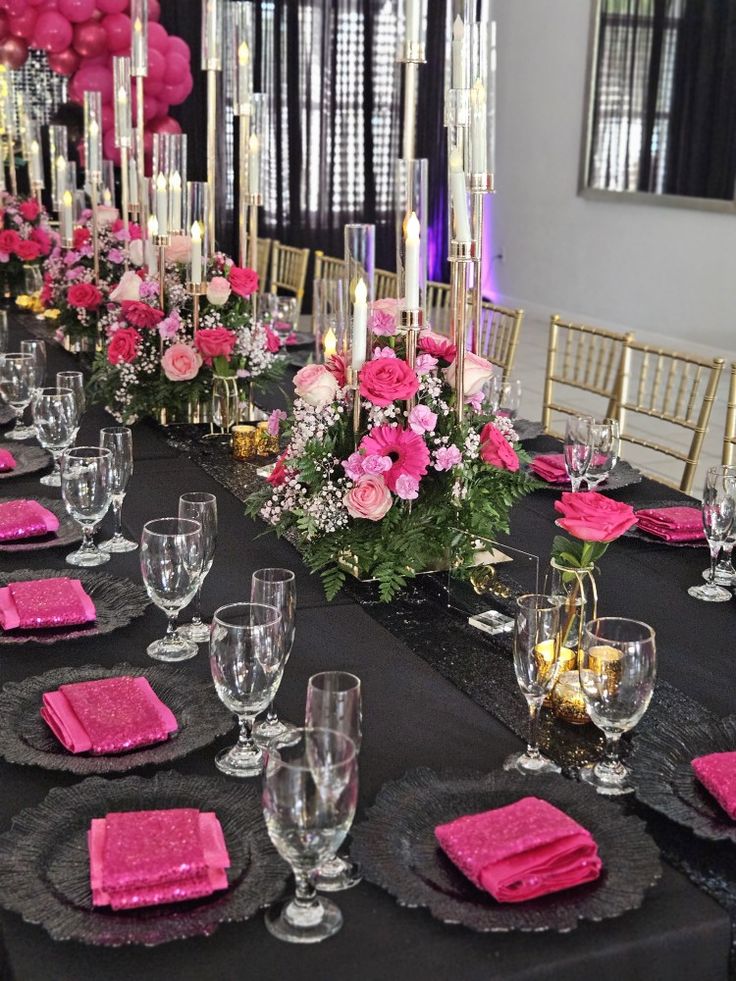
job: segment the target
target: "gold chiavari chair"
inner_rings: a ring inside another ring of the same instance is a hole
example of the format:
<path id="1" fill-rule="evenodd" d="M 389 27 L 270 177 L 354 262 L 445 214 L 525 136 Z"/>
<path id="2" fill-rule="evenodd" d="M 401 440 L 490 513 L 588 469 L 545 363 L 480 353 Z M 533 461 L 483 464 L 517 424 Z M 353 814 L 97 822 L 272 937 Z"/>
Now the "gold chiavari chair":
<path id="1" fill-rule="evenodd" d="M 734 446 L 736 446 L 736 362 L 731 364 L 730 379 L 725 428 L 723 441 L 722 460 L 723 465 L 733 465 L 734 459 Z"/>
<path id="2" fill-rule="evenodd" d="M 450 285 L 432 281 L 427 281 L 426 303 L 427 319 L 432 329 L 438 333 L 449 334 L 450 328 Z"/>
<path id="3" fill-rule="evenodd" d="M 257 270 L 259 278 L 259 283 L 262 291 L 265 291 L 265 285 L 268 279 L 269 263 L 271 252 L 272 239 L 268 238 L 258 238 L 257 243 Z"/>
<path id="4" fill-rule="evenodd" d="M 374 269 L 374 299 L 379 300 L 389 298 L 395 298 L 397 295 L 397 274 L 393 272 L 381 269 Z"/>
<path id="5" fill-rule="evenodd" d="M 504 381 L 510 376 L 513 366 L 524 313 L 523 309 L 511 309 L 483 300 L 481 307 L 481 321 L 479 334 L 478 353 L 502 369 Z"/>
<path id="6" fill-rule="evenodd" d="M 310 254 L 309 248 L 301 248 L 283 245 L 274 239 L 271 250 L 271 263 L 270 292 L 275 295 L 281 291 L 294 294 L 297 299 L 297 313 L 300 313 Z"/>
<path id="7" fill-rule="evenodd" d="M 633 333 L 622 334 L 586 325 L 562 321 L 559 315 L 552 315 L 550 325 L 546 374 L 543 397 L 542 420 L 546 432 L 558 436 L 551 426 L 553 413 L 576 415 L 582 411 L 581 407 L 558 401 L 555 389 L 559 386 L 566 389 L 564 396 L 567 400 L 573 395 L 572 390 L 600 397 L 604 402 L 595 414 L 601 417 L 611 417 L 621 389 L 626 349 L 633 339 Z M 591 410 L 586 399 L 586 411 Z"/>
<path id="8" fill-rule="evenodd" d="M 345 263 L 343 259 L 325 255 L 321 250 L 315 250 L 314 279 L 342 279 L 345 274 Z"/>
<path id="9" fill-rule="evenodd" d="M 722 358 L 711 359 L 688 355 L 633 341 L 625 349 L 623 379 L 612 415 L 619 420 L 621 440 L 683 462 L 684 466 L 681 480 L 676 486 L 685 493 L 690 493 L 699 460 L 724 362 Z M 693 434 L 688 448 L 681 450 L 672 445 L 672 437 L 666 442 L 659 442 L 650 434 L 646 419 L 658 429 L 661 422 Z M 637 426 L 639 433 L 631 430 L 631 416 L 641 416 Z"/>

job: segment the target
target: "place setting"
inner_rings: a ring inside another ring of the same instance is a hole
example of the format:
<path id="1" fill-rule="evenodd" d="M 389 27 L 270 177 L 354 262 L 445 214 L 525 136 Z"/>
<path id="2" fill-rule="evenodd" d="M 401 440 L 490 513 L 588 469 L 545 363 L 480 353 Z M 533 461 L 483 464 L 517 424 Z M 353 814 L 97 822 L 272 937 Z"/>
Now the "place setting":
<path id="1" fill-rule="evenodd" d="M 555 490 L 571 488 L 573 492 L 581 491 L 584 485 L 587 490 L 615 491 L 640 482 L 643 476 L 638 470 L 620 458 L 620 439 L 618 423 L 614 420 L 597 420 L 589 416 L 573 416 L 566 419 L 563 453 L 538 453 L 533 456 L 529 465 L 529 471 L 541 482 L 537 489 Z"/>

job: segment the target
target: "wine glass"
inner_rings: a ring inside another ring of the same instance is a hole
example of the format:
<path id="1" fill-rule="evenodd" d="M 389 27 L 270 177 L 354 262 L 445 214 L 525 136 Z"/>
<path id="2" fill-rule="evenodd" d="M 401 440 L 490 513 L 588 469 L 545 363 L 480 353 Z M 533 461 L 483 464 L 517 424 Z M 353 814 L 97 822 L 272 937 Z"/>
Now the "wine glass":
<path id="1" fill-rule="evenodd" d="M 260 775 L 263 768 L 263 751 L 252 737 L 253 724 L 257 715 L 267 707 L 280 683 L 285 663 L 284 641 L 280 612 L 274 607 L 258 603 L 244 603 L 221 606 L 215 613 L 210 631 L 210 667 L 218 697 L 228 709 L 237 715 L 240 727 L 239 740 L 235 746 L 221 751 L 215 758 L 216 766 L 225 774 L 237 777 L 251 777 Z"/>
<path id="2" fill-rule="evenodd" d="M 520 379 L 508 379 L 506 380 L 501 380 L 499 388 L 498 414 L 509 418 L 513 423 L 518 416 L 521 404 L 522 392 L 522 385 Z"/>
<path id="3" fill-rule="evenodd" d="M 565 465 L 573 492 L 578 492 L 590 466 L 593 452 L 591 429 L 593 421 L 589 416 L 568 417 L 566 424 L 563 452 Z"/>
<path id="4" fill-rule="evenodd" d="M 109 553 L 123 553 L 138 549 L 138 543 L 128 539 L 124 536 L 122 528 L 122 508 L 128 484 L 134 470 L 132 429 L 125 426 L 113 426 L 100 429 L 100 445 L 109 449 L 112 454 L 111 478 L 112 486 L 112 505 L 115 523 L 113 537 L 102 543 L 99 548 Z"/>
<path id="5" fill-rule="evenodd" d="M 279 610 L 282 619 L 281 626 L 284 636 L 285 664 L 289 657 L 294 643 L 296 610 L 296 582 L 294 573 L 289 569 L 272 568 L 258 570 L 253 573 L 251 581 L 251 602 L 269 605 Z M 273 741 L 281 742 L 290 738 L 295 729 L 293 725 L 279 719 L 272 700 L 269 704 L 265 720 L 255 725 L 255 736 L 260 745 L 264 745 Z"/>
<path id="6" fill-rule="evenodd" d="M 308 682 L 305 715 L 305 727 L 313 729 L 327 729 L 341 733 L 351 738 L 359 754 L 362 738 L 362 710 L 361 681 L 356 675 L 342 671 L 326 671 L 311 676 Z M 312 880 L 318 889 L 325 891 L 339 891 L 353 887 L 362 880 L 357 864 L 336 855 L 322 864 L 312 874 Z"/>
<path id="7" fill-rule="evenodd" d="M 727 538 L 722 544 L 720 556 L 715 571 L 715 581 L 719 586 L 733 587 L 736 583 L 736 573 L 732 561 L 732 554 L 736 538 L 736 518 Z M 736 467 L 724 465 L 715 469 L 736 482 Z M 711 571 L 710 567 L 703 571 L 702 575 L 705 580 L 710 581 Z"/>
<path id="8" fill-rule="evenodd" d="M 24 269 L 24 288 L 25 292 L 32 300 L 37 301 L 43 288 L 43 275 L 41 270 L 38 266 L 32 265 L 27 265 Z M 36 313 L 35 315 L 37 320 L 45 320 L 43 313 Z M 34 302 L 31 309 L 39 310 Z"/>
<path id="9" fill-rule="evenodd" d="M 582 649 L 579 653 L 579 675 L 587 712 L 594 723 L 604 734 L 606 743 L 604 759 L 581 769 L 579 778 L 595 787 L 600 794 L 619 795 L 634 791 L 628 780 L 629 772 L 619 759 L 620 736 L 634 727 L 644 715 L 653 694 L 656 677 L 656 647 L 654 630 L 646 623 L 619 617 L 593 619 L 585 625 Z"/>
<path id="10" fill-rule="evenodd" d="M 709 602 L 724 602 L 732 599 L 729 590 L 716 584 L 716 570 L 721 550 L 733 529 L 736 510 L 736 479 L 720 467 L 713 467 L 707 471 L 702 503 L 702 514 L 704 530 L 709 546 L 711 559 L 709 580 L 704 584 L 688 588 L 688 594 L 697 599 Z"/>
<path id="11" fill-rule="evenodd" d="M 92 567 L 101 565 L 109 561 L 110 555 L 98 549 L 93 540 L 95 529 L 107 512 L 111 503 L 112 487 L 111 475 L 112 455 L 109 449 L 97 447 L 73 447 L 65 450 L 61 457 L 61 494 L 67 511 L 81 527 L 83 538 L 79 549 L 66 556 L 66 563 L 76 566 Z"/>
<path id="12" fill-rule="evenodd" d="M 198 521 L 175 518 L 162 518 L 147 522 L 142 530 L 140 559 L 142 576 L 149 597 L 166 614 L 168 622 L 165 636 L 147 646 L 147 654 L 154 659 L 173 662 L 185 660 L 195 656 L 198 651 L 197 645 L 179 636 L 175 631 L 174 624 L 179 613 L 193 598 L 198 587 L 202 566 L 202 527 Z"/>
<path id="13" fill-rule="evenodd" d="M 542 755 L 538 745 L 538 719 L 544 699 L 554 686 L 560 670 L 560 623 L 561 615 L 559 598 L 538 594 L 525 594 L 517 598 L 518 609 L 515 620 L 513 648 L 514 667 L 518 684 L 528 704 L 530 719 L 530 733 L 526 751 L 512 755 L 504 763 L 504 770 L 517 770 L 523 774 L 559 773 L 560 769 L 554 762 Z"/>
<path id="14" fill-rule="evenodd" d="M 297 319 L 297 299 L 293 297 L 274 295 L 271 303 L 272 325 L 275 331 L 285 337 L 289 335 L 294 329 Z"/>
<path id="15" fill-rule="evenodd" d="M 61 487 L 60 459 L 63 451 L 69 447 L 73 440 L 77 425 L 76 405 L 73 394 L 69 389 L 55 387 L 37 389 L 32 404 L 32 415 L 37 437 L 41 446 L 53 454 L 54 466 L 52 473 L 40 477 L 40 483 L 45 486 Z"/>
<path id="16" fill-rule="evenodd" d="M 34 340 L 23 340 L 20 344 L 20 353 L 25 354 L 30 354 L 34 359 L 36 367 L 36 388 L 43 387 L 45 378 L 47 365 L 46 341 L 33 339 Z"/>
<path id="17" fill-rule="evenodd" d="M 4 353 L 7 351 L 9 340 L 8 316 L 6 310 L 0 310 L 0 353 Z"/>
<path id="18" fill-rule="evenodd" d="M 217 543 L 217 501 L 215 495 L 208 493 L 192 492 L 180 495 L 178 510 L 179 517 L 199 521 L 202 527 L 203 568 L 194 603 L 194 613 L 191 622 L 178 628 L 177 633 L 184 638 L 197 644 L 206 642 L 210 636 L 209 624 L 204 623 L 201 616 L 201 595 L 203 583 L 211 568 Z"/>
<path id="19" fill-rule="evenodd" d="M 84 383 L 84 377 L 81 371 L 61 371 L 56 373 L 56 383 L 58 387 L 70 389 L 73 392 L 77 406 L 77 426 L 75 430 L 74 439 L 76 439 L 79 430 L 79 426 L 81 419 L 86 407 L 86 403 Z"/>
<path id="20" fill-rule="evenodd" d="M 590 429 L 591 443 L 591 459 L 584 478 L 589 490 L 595 490 L 600 484 L 606 480 L 618 462 L 620 450 L 620 432 L 618 420 L 608 419 L 601 422 L 595 420 L 591 421 Z"/>
<path id="21" fill-rule="evenodd" d="M 289 746 L 269 749 L 264 774 L 262 803 L 265 822 L 271 840 L 279 853 L 291 865 L 295 878 L 295 896 L 279 906 L 270 908 L 265 915 L 267 929 L 280 940 L 297 943 L 318 942 L 336 933 L 342 925 L 342 913 L 332 901 L 317 895 L 312 879 L 315 870 L 331 858 L 345 839 L 354 818 L 358 793 L 358 766 L 355 746 L 345 734 L 325 729 L 299 729 Z"/>
<path id="22" fill-rule="evenodd" d="M 31 402 L 36 384 L 36 366 L 34 357 L 30 354 L 7 354 L 0 357 L 0 395 L 13 408 L 16 418 L 15 427 L 6 435 L 9 440 L 25 440 L 35 435 L 34 427 L 22 424 L 24 412 Z"/>

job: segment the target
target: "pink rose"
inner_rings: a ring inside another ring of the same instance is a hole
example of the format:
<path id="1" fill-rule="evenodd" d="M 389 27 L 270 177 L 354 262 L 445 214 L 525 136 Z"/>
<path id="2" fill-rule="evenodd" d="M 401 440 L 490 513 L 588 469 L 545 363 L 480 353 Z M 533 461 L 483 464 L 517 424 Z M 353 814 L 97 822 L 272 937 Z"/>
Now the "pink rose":
<path id="1" fill-rule="evenodd" d="M 35 199 L 30 199 L 20 204 L 19 209 L 21 215 L 26 222 L 33 222 L 40 215 L 41 207 Z"/>
<path id="2" fill-rule="evenodd" d="M 359 381 L 360 395 L 374 404 L 385 407 L 397 400 L 407 400 L 415 395 L 419 386 L 416 374 L 403 359 L 396 358 L 382 358 L 374 361 L 365 362 L 359 373 Z"/>
<path id="3" fill-rule="evenodd" d="M 15 252 L 19 243 L 21 240 L 19 234 L 13 230 L 2 230 L 0 233 L 0 250 L 1 252 L 10 254 Z"/>
<path id="4" fill-rule="evenodd" d="M 48 255 L 51 250 L 52 244 L 52 239 L 48 232 L 42 228 L 34 228 L 30 236 L 31 240 L 38 243 L 39 246 L 43 255 Z"/>
<path id="5" fill-rule="evenodd" d="M 234 265 L 229 270 L 228 277 L 232 290 L 238 295 L 246 298 L 250 296 L 258 290 L 258 275 L 255 270 L 248 268 L 242 268 Z"/>
<path id="6" fill-rule="evenodd" d="M 349 514 L 354 518 L 360 518 L 372 521 L 380 521 L 392 506 L 392 496 L 382 476 L 363 475 L 357 481 L 347 492 L 344 497 L 344 503 Z"/>
<path id="7" fill-rule="evenodd" d="M 137 330 L 131 327 L 121 327 L 112 334 L 107 347 L 107 359 L 110 364 L 116 365 L 120 363 L 130 363 L 134 361 L 137 355 L 141 338 Z"/>
<path id="8" fill-rule="evenodd" d="M 155 308 L 144 302 L 131 300 L 124 300 L 122 303 L 122 311 L 123 315 L 128 322 L 138 327 L 152 328 L 158 325 L 165 316 L 162 310 Z"/>
<path id="9" fill-rule="evenodd" d="M 202 364 L 202 358 L 194 348 L 184 343 L 178 342 L 168 347 L 161 360 L 161 364 L 167 378 L 171 381 L 188 381 L 196 377 Z"/>
<path id="10" fill-rule="evenodd" d="M 40 257 L 41 253 L 41 247 L 37 242 L 30 240 L 25 240 L 21 239 L 18 244 L 16 250 L 16 254 L 22 262 L 30 262 Z"/>
<path id="11" fill-rule="evenodd" d="M 169 244 L 166 248 L 166 260 L 170 262 L 179 263 L 184 263 L 190 260 L 191 252 L 191 240 L 189 235 L 172 235 Z"/>
<path id="12" fill-rule="evenodd" d="M 335 378 L 324 365 L 312 364 L 300 369 L 294 377 L 294 385 L 296 394 L 310 405 L 321 408 L 334 401 L 338 391 L 338 385 Z"/>
<path id="13" fill-rule="evenodd" d="M 373 334 L 381 336 L 391 336 L 396 334 L 396 321 L 398 313 L 398 301 L 394 298 L 386 298 L 374 301 L 370 305 L 369 325 Z"/>
<path id="14" fill-rule="evenodd" d="M 556 524 L 575 537 L 583 541 L 607 543 L 616 539 L 638 522 L 633 508 L 627 504 L 615 501 L 597 492 L 590 491 L 574 493 L 565 492 L 555 504 L 555 510 L 564 516 L 557 520 Z"/>
<path id="15" fill-rule="evenodd" d="M 84 309 L 90 310 L 94 310 L 98 308 L 102 301 L 102 295 L 99 289 L 94 285 L 90 283 L 79 283 L 69 287 L 67 291 L 67 301 L 70 305 Z"/>
<path id="16" fill-rule="evenodd" d="M 430 330 L 422 332 L 419 337 L 418 344 L 419 350 L 449 365 L 455 360 L 457 352 L 456 346 L 447 338 Z"/>
<path id="17" fill-rule="evenodd" d="M 143 242 L 140 238 L 129 242 L 128 252 L 131 263 L 135 266 L 140 267 L 144 264 L 144 251 Z"/>
<path id="18" fill-rule="evenodd" d="M 482 429 L 480 435 L 481 442 L 480 451 L 480 456 L 483 461 L 498 468 L 514 472 L 519 470 L 520 462 L 517 454 L 503 435 L 492 423 L 488 423 Z"/>
<path id="19" fill-rule="evenodd" d="M 194 340 L 195 346 L 203 358 L 205 364 L 211 365 L 214 357 L 222 357 L 229 358 L 237 342 L 237 337 L 235 333 L 223 327 L 201 329 L 197 331 Z"/>
<path id="20" fill-rule="evenodd" d="M 483 386 L 494 373 L 495 369 L 491 362 L 470 352 L 466 352 L 464 363 L 463 394 L 466 399 L 479 393 Z M 455 389 L 455 367 L 447 367 L 444 372 L 447 381 L 451 388 Z"/>
<path id="21" fill-rule="evenodd" d="M 434 432 L 438 418 L 437 414 L 433 412 L 426 406 L 421 404 L 414 407 L 409 414 L 408 419 L 409 427 L 417 434 L 422 435 L 427 432 Z"/>
<path id="22" fill-rule="evenodd" d="M 221 276 L 214 276 L 208 284 L 206 295 L 209 303 L 215 306 L 221 306 L 225 304 L 229 298 L 231 293 L 231 286 L 227 279 Z"/>
<path id="23" fill-rule="evenodd" d="M 109 297 L 111 301 L 121 303 L 124 301 L 138 301 L 140 298 L 140 287 L 141 281 L 139 276 L 135 273 L 131 271 L 126 271 L 115 289 L 111 292 Z"/>

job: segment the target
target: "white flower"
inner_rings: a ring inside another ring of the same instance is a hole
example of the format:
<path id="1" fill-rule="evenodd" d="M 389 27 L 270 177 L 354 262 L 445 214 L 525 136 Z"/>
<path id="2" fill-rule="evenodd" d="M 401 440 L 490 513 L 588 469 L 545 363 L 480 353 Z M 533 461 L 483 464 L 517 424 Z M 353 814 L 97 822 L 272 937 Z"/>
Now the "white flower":
<path id="1" fill-rule="evenodd" d="M 136 301 L 140 300 L 140 287 L 141 281 L 138 275 L 131 271 L 126 271 L 123 275 L 118 285 L 110 294 L 110 301 L 121 303 L 124 301 Z"/>

